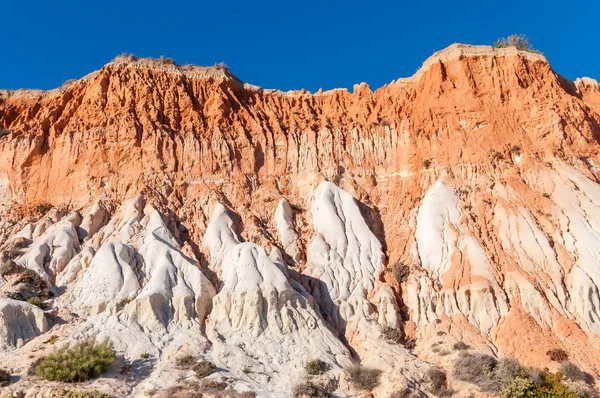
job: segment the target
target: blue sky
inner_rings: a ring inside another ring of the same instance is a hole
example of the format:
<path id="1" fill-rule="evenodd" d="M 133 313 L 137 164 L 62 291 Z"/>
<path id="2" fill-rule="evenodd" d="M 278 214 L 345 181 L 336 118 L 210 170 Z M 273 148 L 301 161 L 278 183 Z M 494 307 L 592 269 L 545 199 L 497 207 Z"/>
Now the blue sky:
<path id="1" fill-rule="evenodd" d="M 374 89 L 397 78 L 411 76 L 428 56 L 452 43 L 491 44 L 497 37 L 517 33 L 526 33 L 534 46 L 544 52 L 557 72 L 571 79 L 582 76 L 600 79 L 600 34 L 598 19 L 600 2 L 592 0 L 500 1 L 336 1 L 169 1 L 38 1 L 0 0 L 0 12 L 3 34 L 0 63 L 0 88 L 53 88 L 72 78 L 79 78 L 101 67 L 117 55 L 125 52 L 146 57 L 168 56 L 181 64 L 211 65 L 223 61 L 243 81 L 269 88 L 315 90 L 346 87 L 365 81 Z"/>

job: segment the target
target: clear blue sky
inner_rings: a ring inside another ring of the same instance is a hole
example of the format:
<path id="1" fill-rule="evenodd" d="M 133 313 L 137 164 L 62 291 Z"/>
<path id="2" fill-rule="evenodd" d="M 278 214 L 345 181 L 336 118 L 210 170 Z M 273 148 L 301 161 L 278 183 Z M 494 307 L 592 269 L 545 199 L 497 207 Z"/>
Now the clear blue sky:
<path id="1" fill-rule="evenodd" d="M 535 47 L 543 51 L 556 71 L 570 79 L 586 75 L 600 80 L 600 0 L 493 1 L 479 0 L 437 1 L 330 1 L 322 0 L 284 1 L 129 1 L 125 0 L 81 1 L 0 0 L 0 12 L 3 35 L 0 64 L 0 88 L 53 88 L 72 78 L 79 78 L 101 67 L 123 51 L 144 57 L 168 56 L 181 64 L 211 65 L 223 61 L 243 81 L 269 88 L 315 90 L 346 87 L 365 81 L 374 89 L 394 79 L 412 75 L 428 56 L 454 42 L 474 44 L 491 44 L 497 37 L 517 33 L 527 33 Z"/>

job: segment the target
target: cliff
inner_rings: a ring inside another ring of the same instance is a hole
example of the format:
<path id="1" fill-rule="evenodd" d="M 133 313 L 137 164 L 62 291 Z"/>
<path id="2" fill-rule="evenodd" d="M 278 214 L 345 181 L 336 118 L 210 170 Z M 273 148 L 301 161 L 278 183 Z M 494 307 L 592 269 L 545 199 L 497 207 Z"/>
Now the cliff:
<path id="1" fill-rule="evenodd" d="M 318 356 L 330 364 L 334 373 L 356 362 L 385 371 L 374 395 L 384 397 L 404 386 L 418 386 L 426 369 L 435 366 L 451 369 L 453 359 L 432 348 L 463 341 L 477 351 L 518 359 L 529 366 L 557 368 L 546 352 L 563 349 L 572 361 L 595 376 L 600 368 L 600 224 L 599 146 L 600 132 L 600 87 L 590 78 L 570 82 L 555 72 L 543 56 L 515 50 L 456 44 L 431 56 L 413 77 L 397 80 L 373 92 L 365 83 L 352 90 L 278 92 L 244 84 L 227 69 L 176 65 L 169 61 L 121 56 L 92 74 L 52 91 L 0 91 L 0 201 L 0 246 L 8 255 L 17 238 L 27 243 L 12 259 L 19 267 L 35 270 L 55 293 L 47 305 L 62 319 L 22 336 L 20 344 L 12 336 L 0 364 L 17 363 L 21 373 L 50 346 L 44 343 L 50 334 L 75 340 L 90 335 L 117 338 L 116 348 L 129 360 L 147 351 L 158 360 L 149 373 L 132 380 L 96 381 L 116 394 L 141 396 L 152 388 L 167 388 L 175 378 L 172 363 L 183 351 L 210 358 L 232 376 L 231 389 L 259 392 L 259 396 L 285 396 L 302 377 L 303 363 Z M 379 331 L 387 325 L 416 340 L 414 351 L 386 342 Z M 36 379 L 23 377 L 19 389 L 42 389 Z M 338 393 L 352 395 L 352 390 L 340 375 Z M 3 289 L 9 291 L 10 278 L 5 277 Z"/>

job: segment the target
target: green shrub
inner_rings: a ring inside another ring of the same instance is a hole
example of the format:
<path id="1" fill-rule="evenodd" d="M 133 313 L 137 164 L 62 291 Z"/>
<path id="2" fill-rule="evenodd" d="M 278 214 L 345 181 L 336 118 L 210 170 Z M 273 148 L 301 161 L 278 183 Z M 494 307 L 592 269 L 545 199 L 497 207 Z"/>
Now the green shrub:
<path id="1" fill-rule="evenodd" d="M 514 34 L 504 38 L 498 38 L 496 42 L 493 45 L 494 48 L 504 48 L 513 46 L 522 51 L 526 51 L 534 53 L 543 54 L 540 51 L 533 48 L 530 43 L 530 39 L 526 35 L 522 34 Z"/>
<path id="2" fill-rule="evenodd" d="M 48 356 L 42 358 L 35 368 L 35 374 L 42 379 L 72 383 L 77 382 L 85 381 L 91 378 L 96 377 L 105 372 L 113 363 L 115 358 L 115 354 L 112 348 L 112 344 L 106 340 L 98 344 L 94 339 L 87 339 L 72 346 L 68 345 L 63 346 Z"/>
<path id="3" fill-rule="evenodd" d="M 40 308 L 44 307 L 43 306 L 43 303 L 41 299 L 39 297 L 35 296 L 28 299 L 27 300 L 28 303 L 36 306 Z"/>
<path id="4" fill-rule="evenodd" d="M 216 367 L 212 362 L 203 360 L 205 361 L 199 361 L 196 365 L 194 365 L 193 369 L 196 374 L 197 377 L 202 379 L 216 372 Z"/>
<path id="5" fill-rule="evenodd" d="M 574 392 L 570 391 L 568 387 L 562 382 L 562 376 L 559 371 L 559 373 L 550 373 L 546 374 L 544 384 L 540 385 L 536 385 L 536 397 L 544 397 L 551 398 L 555 397 L 566 398 L 579 398 Z"/>
<path id="6" fill-rule="evenodd" d="M 508 398 L 535 397 L 535 393 L 537 388 L 536 384 L 528 378 L 522 375 L 518 375 L 511 380 L 507 386 L 502 389 L 502 396 Z"/>
<path id="7" fill-rule="evenodd" d="M 304 383 L 296 385 L 293 390 L 294 397 L 301 398 L 299 397 L 306 398 L 326 398 L 331 397 L 331 394 L 321 385 L 309 382 Z"/>
<path id="8" fill-rule="evenodd" d="M 318 359 L 313 360 L 309 361 L 305 364 L 305 369 L 308 374 L 311 375 L 320 375 L 326 373 L 329 369 L 329 365 L 323 361 Z"/>
<path id="9" fill-rule="evenodd" d="M 10 373 L 2 369 L 0 369 L 0 387 L 4 387 L 9 385 L 10 383 Z"/>
<path id="10" fill-rule="evenodd" d="M 364 390 L 371 391 L 379 385 L 379 382 L 382 372 L 381 370 L 373 368 L 364 367 L 360 365 L 356 365 L 346 369 L 346 374 L 350 383 L 352 384 L 355 389 L 360 390 Z"/>
<path id="11" fill-rule="evenodd" d="M 404 340 L 405 335 L 404 334 L 401 330 L 394 328 L 385 326 L 382 330 L 381 333 L 383 337 L 386 341 L 395 343 L 396 344 L 402 344 Z"/>
<path id="12" fill-rule="evenodd" d="M 438 397 L 448 397 L 453 395 L 454 391 L 448 388 L 447 377 L 446 373 L 439 369 L 435 368 L 430 368 L 426 374 L 427 390 L 434 395 Z"/>

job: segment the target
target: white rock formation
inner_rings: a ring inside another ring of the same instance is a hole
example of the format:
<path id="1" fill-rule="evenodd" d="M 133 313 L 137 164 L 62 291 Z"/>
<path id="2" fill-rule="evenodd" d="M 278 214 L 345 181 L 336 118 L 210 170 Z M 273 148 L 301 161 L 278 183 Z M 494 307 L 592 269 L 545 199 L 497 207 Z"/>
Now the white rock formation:
<path id="1" fill-rule="evenodd" d="M 287 396 L 293 383 L 302 381 L 304 362 L 317 358 L 329 363 L 335 371 L 351 364 L 349 351 L 328 328 L 315 308 L 311 297 L 302 290 L 298 291 L 290 283 L 282 269 L 267 254 L 264 248 L 252 243 L 241 243 L 231 227 L 233 223 L 223 205 L 217 205 L 204 239 L 216 267 L 222 269 L 223 287 L 214 299 L 214 307 L 211 314 L 208 333 L 215 345 L 218 359 L 234 372 L 239 373 L 242 369 L 239 364 L 258 369 L 272 376 L 272 381 L 260 396 Z"/>
<path id="2" fill-rule="evenodd" d="M 48 322 L 42 310 L 35 306 L 25 302 L 9 299 L 0 299 L 0 352 L 13 349 L 20 348 L 30 340 L 48 331 L 49 327 Z"/>

